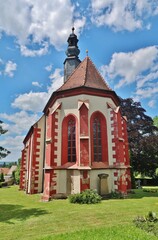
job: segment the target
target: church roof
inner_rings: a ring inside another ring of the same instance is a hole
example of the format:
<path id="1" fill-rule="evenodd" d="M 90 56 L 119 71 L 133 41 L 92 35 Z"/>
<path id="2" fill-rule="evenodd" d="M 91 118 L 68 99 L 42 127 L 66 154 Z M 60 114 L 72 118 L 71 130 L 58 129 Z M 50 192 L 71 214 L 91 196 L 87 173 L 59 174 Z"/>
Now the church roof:
<path id="1" fill-rule="evenodd" d="M 78 66 L 72 73 L 67 80 L 57 91 L 61 91 L 70 89 L 84 86 L 97 89 L 108 90 L 112 91 L 111 90 L 108 86 L 107 84 L 89 57 L 87 56 Z"/>

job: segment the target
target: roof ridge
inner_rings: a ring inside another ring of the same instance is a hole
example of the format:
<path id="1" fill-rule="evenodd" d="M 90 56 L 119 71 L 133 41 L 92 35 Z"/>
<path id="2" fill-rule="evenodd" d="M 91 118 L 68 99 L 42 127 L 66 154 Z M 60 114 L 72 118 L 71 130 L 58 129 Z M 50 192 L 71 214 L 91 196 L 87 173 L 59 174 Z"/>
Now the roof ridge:
<path id="1" fill-rule="evenodd" d="M 63 86 L 69 79 L 73 74 L 78 68 L 79 68 L 80 64 L 85 60 L 81 61 L 78 65 L 71 73 L 68 77 L 66 81 L 64 82 L 63 83 L 56 91 L 61 90 L 59 89 L 63 87 Z M 64 79 L 64 76 L 63 77 Z"/>
<path id="2" fill-rule="evenodd" d="M 85 85 L 87 77 L 87 73 L 88 65 L 88 56 L 83 60 L 86 60 L 86 65 L 85 74 L 85 78 L 83 84 L 84 85 Z"/>
<path id="3" fill-rule="evenodd" d="M 105 81 L 105 80 L 99 71 L 96 67 L 92 60 L 90 60 L 92 59 L 88 57 L 92 64 L 95 69 L 101 78 L 101 79 L 106 86 L 109 90 L 112 90 L 109 86 Z"/>

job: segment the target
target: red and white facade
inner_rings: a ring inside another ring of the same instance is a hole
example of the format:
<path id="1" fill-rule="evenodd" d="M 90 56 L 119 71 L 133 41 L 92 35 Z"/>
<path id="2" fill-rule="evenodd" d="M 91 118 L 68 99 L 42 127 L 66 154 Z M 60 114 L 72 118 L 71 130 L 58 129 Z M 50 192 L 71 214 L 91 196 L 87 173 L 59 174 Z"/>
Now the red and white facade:
<path id="1" fill-rule="evenodd" d="M 102 194 L 107 194 L 113 191 L 118 191 L 126 194 L 131 187 L 129 154 L 128 151 L 128 142 L 126 124 L 126 118 L 121 115 L 119 104 L 119 99 L 114 91 L 110 89 L 100 75 L 89 57 L 86 57 L 71 74 L 60 89 L 54 92 L 46 105 L 42 118 L 34 125 L 30 129 L 24 140 L 24 148 L 22 152 L 21 172 L 20 181 L 20 188 L 31 194 L 42 192 L 42 200 L 47 201 L 59 194 L 67 195 L 80 192 L 86 189 L 95 189 Z M 104 178 L 103 182 L 100 176 Z"/>

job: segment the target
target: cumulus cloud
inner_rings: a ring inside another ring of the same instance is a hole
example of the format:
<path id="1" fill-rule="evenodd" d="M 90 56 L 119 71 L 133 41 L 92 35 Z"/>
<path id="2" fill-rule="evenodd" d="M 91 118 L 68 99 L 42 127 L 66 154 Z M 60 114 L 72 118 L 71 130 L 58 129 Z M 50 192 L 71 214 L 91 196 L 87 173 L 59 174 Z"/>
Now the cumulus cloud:
<path id="1" fill-rule="evenodd" d="M 29 93 L 21 94 L 17 97 L 11 105 L 12 105 L 12 107 L 21 109 L 26 111 L 41 112 L 45 105 L 48 98 L 48 94 L 45 92 L 34 92 L 30 91 Z"/>
<path id="2" fill-rule="evenodd" d="M 40 49 L 32 50 L 34 49 L 30 49 L 24 45 L 22 45 L 20 46 L 21 54 L 26 57 L 33 57 L 45 55 L 48 53 L 48 43 L 44 42 L 46 43 L 40 44 L 43 46 L 38 48 Z"/>
<path id="3" fill-rule="evenodd" d="M 156 78 L 158 73 L 154 66 L 156 66 L 155 61 L 158 61 L 158 48 L 155 46 L 151 46 L 137 50 L 133 52 L 126 53 L 122 52 L 113 54 L 109 65 L 104 66 L 100 67 L 103 72 L 103 74 L 108 76 L 108 78 L 114 79 L 118 77 L 119 80 L 117 84 L 116 83 L 116 88 L 119 88 L 123 86 L 128 85 L 134 82 L 137 82 L 138 86 L 142 84 L 146 81 Z M 145 76 L 141 75 L 141 74 L 146 71 L 151 71 Z"/>
<path id="4" fill-rule="evenodd" d="M 20 46 L 21 53 L 25 56 L 40 56 L 47 53 L 48 49 L 48 46 L 45 42 L 52 45 L 57 49 L 61 49 L 69 33 L 72 26 L 72 22 L 75 11 L 75 7 L 70 0 L 49 0 L 45 1 L 41 0 L 14 0 L 14 5 L 12 0 L 6 0 L 1 2 L 0 29 L 0 34 L 4 32 L 8 35 L 16 37 L 17 41 Z M 78 34 L 85 23 L 85 18 L 79 15 L 75 20 L 74 24 L 77 28 L 77 32 Z M 32 49 L 33 45 L 29 48 L 27 47 L 32 44 L 36 44 L 39 46 L 38 49 Z"/>
<path id="5" fill-rule="evenodd" d="M 44 85 L 42 84 L 41 84 L 38 82 L 32 82 L 32 85 L 40 88 Z"/>
<path id="6" fill-rule="evenodd" d="M 31 114 L 25 111 L 21 111 L 13 114 L 9 114 L 3 113 L 0 114 L 0 118 L 4 121 L 9 123 L 4 123 L 4 127 L 9 131 L 4 135 L 17 134 L 22 134 L 24 132 L 28 131 L 28 130 L 30 127 L 32 125 L 38 120 L 39 116 L 37 113 L 33 113 Z"/>
<path id="7" fill-rule="evenodd" d="M 14 70 L 15 72 L 17 68 L 17 64 L 11 61 L 8 61 L 5 66 L 4 73 L 6 75 L 10 77 L 13 77 L 14 75 Z"/>
<path id="8" fill-rule="evenodd" d="M 126 53 L 122 52 L 113 54 L 109 65 L 102 66 L 101 69 L 102 73 L 107 80 L 114 84 L 115 89 L 122 88 L 125 86 L 135 84 L 135 93 L 133 90 L 133 96 L 136 101 L 140 101 L 141 99 L 150 98 L 149 106 L 153 107 L 155 103 L 152 99 L 153 96 L 158 96 L 158 80 L 157 82 L 158 76 L 158 46 L 151 46 L 144 48 L 131 52 Z"/>
<path id="9" fill-rule="evenodd" d="M 49 86 L 47 87 L 47 91 L 45 92 L 31 92 L 23 94 L 21 94 L 15 98 L 15 99 L 12 104 L 12 107 L 20 109 L 20 111 L 13 114 L 9 114 L 3 113 L 0 114 L 0 119 L 1 119 L 6 123 L 3 123 L 3 127 L 8 130 L 3 139 L 3 140 L 0 141 L 0 145 L 3 146 L 8 149 L 11 153 L 5 160 L 9 161 L 14 160 L 16 161 L 20 156 L 20 151 L 22 148 L 22 143 L 24 138 L 25 137 L 20 135 L 26 134 L 26 133 L 34 123 L 38 121 L 39 118 L 44 107 L 52 93 L 60 87 L 63 83 L 63 75 L 62 77 L 63 70 L 59 69 L 55 69 L 55 70 L 49 77 L 51 81 Z M 33 84 L 37 86 L 38 86 L 39 82 L 34 82 Z M 14 139 L 13 135 L 17 135 Z"/>
<path id="10" fill-rule="evenodd" d="M 44 107 L 52 93 L 56 90 L 62 85 L 63 81 L 62 70 L 60 69 L 55 69 L 54 73 L 53 73 L 48 77 L 51 79 L 51 83 L 50 84 L 47 88 L 47 92 L 33 92 L 31 91 L 28 93 L 21 94 L 15 98 L 15 100 L 11 103 L 12 107 L 20 109 L 26 111 L 31 111 L 35 113 L 41 112 L 44 108 Z M 34 86 L 40 85 L 39 84 L 38 82 L 34 82 Z"/>
<path id="11" fill-rule="evenodd" d="M 21 156 L 21 151 L 23 147 L 23 142 L 24 136 L 20 135 L 22 136 L 14 136 L 16 137 L 8 136 L 4 138 L 6 139 L 0 140 L 0 146 L 2 146 L 11 152 L 12 153 L 8 155 L 5 159 L 5 160 L 13 162 L 11 161 L 17 161 Z"/>
<path id="12" fill-rule="evenodd" d="M 63 74 L 62 76 L 63 70 L 58 68 L 59 69 L 55 69 L 54 73 L 52 73 L 49 77 L 51 80 L 51 84 L 48 88 L 48 91 L 49 95 L 58 89 L 63 83 Z"/>
<path id="13" fill-rule="evenodd" d="M 47 66 L 46 65 L 45 70 L 49 72 L 52 71 L 53 64 L 51 64 Z"/>
<path id="14" fill-rule="evenodd" d="M 121 30 L 133 31 L 136 29 L 140 29 L 144 27 L 145 23 L 144 23 L 147 18 L 158 14 L 158 1 L 152 0 L 122 0 L 120 5 L 120 0 L 91 0 L 92 16 L 91 18 L 92 22 L 98 26 L 102 26 L 105 25 L 109 27 L 111 27 L 116 31 L 123 31 Z M 150 24 L 151 23 L 147 23 L 145 28 L 149 28 Z"/>

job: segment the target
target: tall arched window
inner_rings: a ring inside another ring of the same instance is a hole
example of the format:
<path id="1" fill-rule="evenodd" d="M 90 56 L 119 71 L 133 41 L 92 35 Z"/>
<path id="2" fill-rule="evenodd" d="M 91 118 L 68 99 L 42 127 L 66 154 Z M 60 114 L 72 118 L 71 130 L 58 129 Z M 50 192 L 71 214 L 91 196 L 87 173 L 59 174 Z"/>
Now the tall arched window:
<path id="1" fill-rule="evenodd" d="M 101 162 L 108 163 L 108 150 L 107 131 L 107 127 L 106 120 L 104 116 L 101 112 L 97 111 L 92 114 L 90 123 L 91 127 L 91 158 L 92 162 Z"/>
<path id="2" fill-rule="evenodd" d="M 71 119 L 68 122 L 68 134 L 67 132 L 68 140 L 68 162 L 76 162 L 76 131 L 75 120 Z"/>
<path id="3" fill-rule="evenodd" d="M 76 121 L 77 123 L 76 117 L 72 115 L 69 115 L 63 119 L 62 126 L 62 156 L 61 163 L 62 165 L 68 162 L 72 162 L 72 163 L 77 161 L 77 147 L 76 138 L 77 140 L 76 134 L 77 130 Z"/>
<path id="4" fill-rule="evenodd" d="M 94 157 L 95 161 L 100 162 L 98 161 L 102 161 L 102 146 L 101 131 L 101 123 L 100 119 L 96 117 L 93 121 L 93 147 Z"/>

